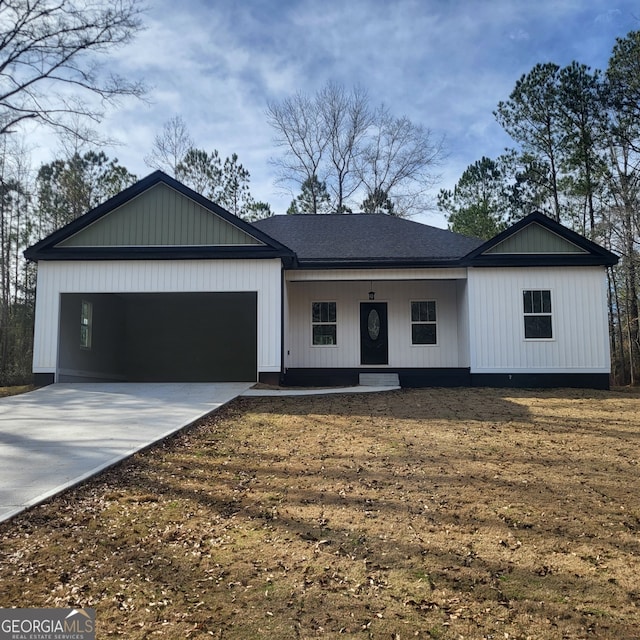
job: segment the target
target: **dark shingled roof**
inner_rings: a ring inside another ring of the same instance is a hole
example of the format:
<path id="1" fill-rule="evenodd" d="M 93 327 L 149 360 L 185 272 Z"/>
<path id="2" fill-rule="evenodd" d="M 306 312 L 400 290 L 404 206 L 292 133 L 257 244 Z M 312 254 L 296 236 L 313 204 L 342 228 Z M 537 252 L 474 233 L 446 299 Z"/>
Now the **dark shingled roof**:
<path id="1" fill-rule="evenodd" d="M 402 265 L 407 266 L 454 265 L 470 252 L 483 244 L 482 240 L 468 237 L 438 228 L 383 214 L 348 214 L 308 215 L 277 215 L 254 222 L 254 226 L 295 252 L 300 266 L 385 266 Z"/>

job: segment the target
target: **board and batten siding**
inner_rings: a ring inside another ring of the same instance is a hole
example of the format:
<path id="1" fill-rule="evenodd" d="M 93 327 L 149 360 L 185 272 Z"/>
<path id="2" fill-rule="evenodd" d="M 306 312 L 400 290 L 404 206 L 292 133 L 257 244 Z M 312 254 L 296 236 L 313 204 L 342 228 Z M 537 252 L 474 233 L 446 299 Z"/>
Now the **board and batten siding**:
<path id="1" fill-rule="evenodd" d="M 539 254 L 543 255 L 556 254 L 584 254 L 588 252 L 583 249 L 536 223 L 532 223 L 485 252 L 489 254 Z"/>
<path id="2" fill-rule="evenodd" d="M 376 302 L 386 302 L 388 306 L 389 362 L 388 367 L 416 367 L 420 368 L 465 366 L 460 360 L 460 351 L 458 347 L 458 328 L 459 324 L 458 289 L 460 285 L 457 280 L 398 281 L 385 281 L 377 280 L 372 283 L 368 279 L 357 282 L 297 281 L 287 283 L 288 329 L 285 350 L 287 368 L 345 368 L 360 367 L 360 302 L 368 302 L 368 293 L 373 287 Z M 437 345 L 411 345 L 410 304 L 411 300 L 437 300 Z M 337 308 L 337 346 L 312 346 L 312 302 L 335 301 Z"/>
<path id="3" fill-rule="evenodd" d="M 147 191 L 84 228 L 74 235 L 58 243 L 59 247 L 176 246 L 258 245 L 262 243 L 241 229 L 166 185 L 158 184 Z"/>
<path id="4" fill-rule="evenodd" d="M 456 280 L 456 285 L 458 318 L 457 331 L 458 348 L 459 356 L 458 358 L 459 362 L 458 366 L 466 368 L 470 366 L 469 322 L 469 312 L 468 289 L 467 280 Z"/>
<path id="5" fill-rule="evenodd" d="M 529 268 L 470 268 L 468 273 L 471 373 L 609 373 L 610 359 L 607 314 L 606 275 L 603 267 L 579 267 L 565 268 L 549 267 Z M 551 290 L 553 338 L 548 340 L 526 340 L 524 336 L 523 290 Z"/>
<path id="6" fill-rule="evenodd" d="M 258 349 L 257 360 L 259 372 L 279 372 L 281 363 L 281 263 L 280 259 L 260 260 L 229 260 L 87 261 L 39 261 L 38 268 L 33 363 L 33 373 L 54 373 L 57 365 L 60 306 L 60 295 L 64 293 L 152 293 L 175 292 L 234 292 L 257 291 L 257 334 Z"/>

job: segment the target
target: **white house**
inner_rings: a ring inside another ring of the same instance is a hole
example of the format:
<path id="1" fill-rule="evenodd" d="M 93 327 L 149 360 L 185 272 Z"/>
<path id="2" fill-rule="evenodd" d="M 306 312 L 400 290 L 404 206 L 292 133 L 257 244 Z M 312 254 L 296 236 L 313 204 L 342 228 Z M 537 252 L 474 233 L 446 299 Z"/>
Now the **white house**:
<path id="1" fill-rule="evenodd" d="M 155 173 L 26 250 L 25 257 L 38 262 L 33 371 L 37 382 L 114 380 L 137 381 L 259 381 L 297 385 L 354 385 L 363 373 L 394 374 L 403 386 L 449 386 L 456 385 L 609 387 L 610 364 L 607 313 L 606 267 L 617 263 L 617 256 L 542 215 L 534 213 L 487 242 L 383 214 L 274 216 L 249 225 L 161 172 Z"/>

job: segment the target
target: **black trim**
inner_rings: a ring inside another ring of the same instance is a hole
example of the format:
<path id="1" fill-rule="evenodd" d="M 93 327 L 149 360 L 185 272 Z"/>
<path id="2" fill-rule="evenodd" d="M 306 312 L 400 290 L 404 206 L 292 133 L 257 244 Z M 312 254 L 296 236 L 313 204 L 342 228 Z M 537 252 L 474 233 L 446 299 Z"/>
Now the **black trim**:
<path id="1" fill-rule="evenodd" d="M 288 368 L 283 375 L 283 384 L 287 386 L 299 386 L 303 387 L 324 386 L 353 386 L 357 385 L 359 381 L 358 376 L 360 371 L 356 369 L 340 369 L 306 368 L 302 369 L 296 368 Z"/>
<path id="2" fill-rule="evenodd" d="M 539 212 L 534 212 L 470 252 L 462 261 L 464 266 L 594 266 L 601 265 L 612 266 L 618 263 L 618 256 Z M 536 223 L 587 252 L 587 255 L 581 254 L 485 254 L 491 249 L 510 237 L 516 234 L 532 223 Z"/>
<path id="3" fill-rule="evenodd" d="M 562 374 L 558 373 L 498 374 L 471 374 L 469 368 L 435 368 L 431 369 L 378 367 L 380 368 L 289 368 L 283 376 L 282 383 L 288 386 L 358 386 L 360 373 L 398 373 L 401 388 L 447 387 L 472 387 L 523 388 L 587 388 L 608 390 L 610 386 L 609 374 L 584 373 Z"/>
<path id="4" fill-rule="evenodd" d="M 475 387 L 522 388 L 584 388 L 610 390 L 610 374 L 584 373 L 573 373 L 569 374 L 557 373 L 516 373 L 512 374 L 504 373 L 494 374 L 471 374 L 471 384 Z"/>
<path id="5" fill-rule="evenodd" d="M 141 257 L 154 259 L 165 257 L 165 248 L 157 247 L 142 247 L 84 248 L 71 252 L 71 248 L 56 248 L 57 244 L 68 238 L 160 183 L 166 185 L 210 211 L 266 245 L 276 257 L 293 259 L 294 253 L 281 243 L 247 222 L 239 218 L 161 171 L 156 171 L 115 196 L 46 237 L 24 251 L 25 258 L 32 261 L 43 259 L 105 259 L 98 257 L 86 257 L 107 250 L 106 259 L 114 259 L 129 257 L 130 252 L 153 250 L 155 254 L 148 253 Z M 166 247 L 170 251 L 176 249 L 185 253 L 190 252 L 191 256 L 209 257 L 202 254 L 203 249 L 220 249 L 220 247 Z M 243 253 L 240 257 L 251 257 Z M 170 255 L 170 259 L 175 259 L 176 255 Z M 258 257 L 272 257 L 262 254 Z M 57 257 L 63 255 L 72 257 Z"/>
<path id="6" fill-rule="evenodd" d="M 471 386 L 469 368 L 435 368 L 433 369 L 409 369 L 400 371 L 400 383 L 403 388 L 444 387 L 466 387 Z"/>
<path id="7" fill-rule="evenodd" d="M 33 373 L 33 384 L 37 387 L 41 387 L 51 385 L 49 384 L 54 384 L 55 380 L 55 373 Z"/>
<path id="8" fill-rule="evenodd" d="M 606 259 L 594 255 L 572 254 L 490 254 L 474 258 L 472 263 L 466 265 L 480 268 L 485 267 L 567 267 L 590 266 L 614 266 L 617 262 L 619 258 L 615 257 L 615 261 Z"/>
<path id="9" fill-rule="evenodd" d="M 278 372 L 260 372 L 258 375 L 258 381 L 263 384 L 274 386 L 278 386 L 281 381 L 281 374 Z"/>
<path id="10" fill-rule="evenodd" d="M 173 260 L 200 259 L 256 259 L 281 258 L 285 264 L 291 264 L 291 259 L 285 256 L 279 251 L 269 247 L 228 245 L 230 246 L 205 246 L 189 247 L 185 246 L 167 247 L 103 247 L 87 248 L 83 247 L 59 249 L 47 250 L 46 257 L 43 252 L 29 258 L 33 260 L 45 259 L 51 261 L 62 260 L 66 261 L 117 260 L 138 260 L 161 259 Z"/>
<path id="11" fill-rule="evenodd" d="M 364 373 L 398 373 L 400 386 L 408 388 L 419 387 L 459 387 L 470 386 L 469 368 L 435 368 L 431 369 L 417 368 L 362 367 L 358 368 L 288 368 L 283 377 L 283 383 L 288 386 L 357 386 L 359 382 L 359 374 Z"/>

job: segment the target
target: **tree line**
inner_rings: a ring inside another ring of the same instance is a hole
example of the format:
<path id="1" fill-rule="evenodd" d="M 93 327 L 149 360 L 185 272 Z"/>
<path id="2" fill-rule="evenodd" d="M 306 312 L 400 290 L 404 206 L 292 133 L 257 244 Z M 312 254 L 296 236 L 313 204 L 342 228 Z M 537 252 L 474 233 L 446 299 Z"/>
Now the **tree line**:
<path id="1" fill-rule="evenodd" d="M 514 146 L 496 158 L 482 157 L 465 170 L 453 189 L 438 192 L 438 206 L 448 217 L 450 230 L 487 239 L 535 209 L 570 227 L 619 255 L 622 260 L 608 273 L 610 334 L 614 379 L 620 383 L 637 383 L 640 379 L 639 275 L 640 209 L 640 32 L 636 31 L 616 40 L 606 70 L 594 69 L 575 61 L 563 68 L 553 62 L 537 64 L 517 81 L 508 99 L 499 102 L 494 113 L 497 121 L 513 140 Z"/>
<path id="2" fill-rule="evenodd" d="M 0 3 L 0 386 L 31 381 L 31 371 L 36 269 L 22 258 L 25 248 L 135 183 L 137 176 L 100 150 L 111 141 L 96 131 L 105 111 L 124 97 L 142 97 L 146 90 L 142 83 L 114 75 L 105 63 L 105 55 L 131 41 L 142 27 L 143 3 L 139 0 L 119 0 L 115 3 L 88 3 L 77 0 L 7 0 Z M 217 151 L 207 152 L 194 146 L 181 119 L 175 118 L 157 136 L 147 162 L 149 166 L 162 168 L 239 216 L 251 219 L 272 214 L 267 203 L 253 201 L 249 189 L 249 173 L 239 162 L 236 153 L 222 161 Z M 25 123 L 36 123 L 57 132 L 63 149 L 59 157 L 34 169 L 23 133 Z"/>
<path id="3" fill-rule="evenodd" d="M 96 152 L 91 158 L 77 153 L 41 168 L 35 182 L 25 146 L 17 141 L 24 124 L 33 123 L 49 127 L 78 141 L 104 141 L 92 127 L 100 121 L 105 109 L 123 97 L 144 95 L 143 83 L 113 75 L 104 65 L 106 53 L 127 44 L 142 26 L 142 6 L 140 0 L 122 0 L 108 5 L 71 0 L 6 0 L 0 3 L 0 384 L 24 382 L 30 379 L 35 285 L 35 268 L 22 260 L 22 252 L 31 242 L 57 227 L 112 189 L 119 187 L 128 179 L 116 162 L 110 163 L 104 155 Z M 74 180 L 77 174 L 88 175 L 94 170 L 86 190 Z M 72 202 L 79 207 L 67 209 L 61 198 L 61 190 L 73 195 Z"/>
<path id="4" fill-rule="evenodd" d="M 40 165 L 34 173 L 23 147 L 16 147 L 13 137 L 0 136 L 0 227 L 0 386 L 27 382 L 31 376 L 32 334 L 35 294 L 35 265 L 26 262 L 22 254 L 27 247 L 119 193 L 136 182 L 138 177 L 99 149 L 82 150 L 83 145 L 57 159 Z M 242 218 L 252 220 L 272 214 L 270 205 L 252 199 L 249 187 L 249 172 L 239 163 L 236 153 L 222 161 L 217 149 L 210 152 L 187 145 L 172 168 L 158 151 L 158 144 L 167 138 L 167 131 L 178 126 L 184 126 L 180 118 L 171 120 L 156 138 L 153 149 L 147 158 L 147 165 L 171 172 L 180 181 Z"/>

